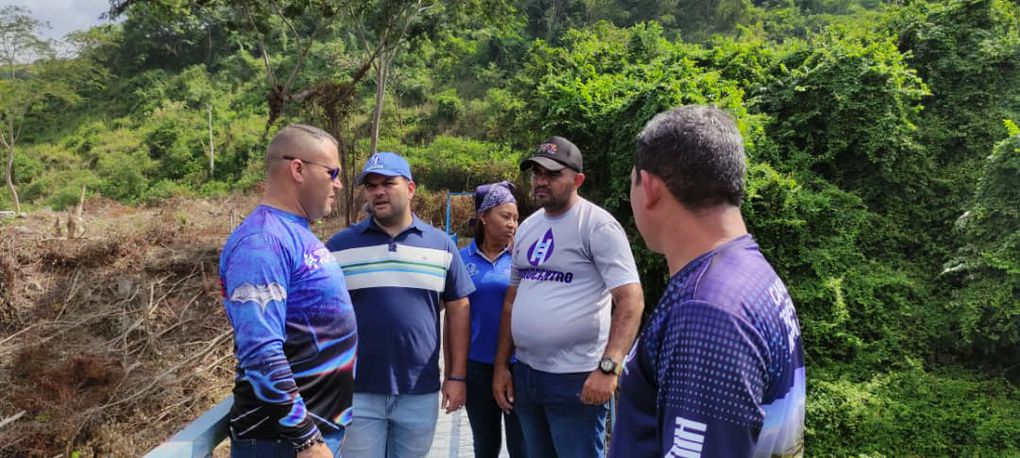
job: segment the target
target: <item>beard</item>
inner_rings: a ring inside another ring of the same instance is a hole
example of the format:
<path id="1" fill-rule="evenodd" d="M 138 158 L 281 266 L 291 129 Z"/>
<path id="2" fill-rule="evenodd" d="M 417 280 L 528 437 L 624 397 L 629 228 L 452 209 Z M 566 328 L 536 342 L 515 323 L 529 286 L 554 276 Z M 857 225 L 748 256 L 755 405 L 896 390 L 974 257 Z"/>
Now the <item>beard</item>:
<path id="1" fill-rule="evenodd" d="M 565 209 L 570 201 L 570 195 L 561 197 L 556 196 L 549 190 L 545 188 L 543 197 L 539 197 L 537 194 L 533 195 L 536 204 L 548 211 L 556 212 Z"/>
<path id="2" fill-rule="evenodd" d="M 407 212 L 408 205 L 406 203 L 403 205 L 395 204 L 392 199 L 381 208 L 373 208 L 372 214 L 378 223 L 384 226 L 393 226 L 403 222 L 403 220 Z"/>

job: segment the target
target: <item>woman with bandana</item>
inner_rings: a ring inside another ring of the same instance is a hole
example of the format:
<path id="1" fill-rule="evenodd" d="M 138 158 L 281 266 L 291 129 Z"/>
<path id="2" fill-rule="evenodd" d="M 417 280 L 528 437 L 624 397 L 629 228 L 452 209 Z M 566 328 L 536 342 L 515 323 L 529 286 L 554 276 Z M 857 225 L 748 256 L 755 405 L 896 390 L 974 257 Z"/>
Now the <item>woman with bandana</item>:
<path id="1" fill-rule="evenodd" d="M 475 237 L 470 245 L 461 250 L 461 255 L 476 287 L 475 292 L 470 295 L 471 336 L 467 377 L 467 398 L 466 407 L 474 438 L 474 453 L 477 458 L 494 458 L 499 455 L 502 444 L 501 431 L 504 418 L 507 437 L 507 448 L 512 458 L 524 458 L 524 443 L 519 422 L 513 412 L 504 413 L 496 403 L 492 395 L 493 365 L 497 344 L 504 296 L 508 287 L 511 261 L 510 247 L 518 225 L 518 212 L 512 183 L 505 181 L 478 186 L 474 195 L 475 215 L 472 219 Z"/>

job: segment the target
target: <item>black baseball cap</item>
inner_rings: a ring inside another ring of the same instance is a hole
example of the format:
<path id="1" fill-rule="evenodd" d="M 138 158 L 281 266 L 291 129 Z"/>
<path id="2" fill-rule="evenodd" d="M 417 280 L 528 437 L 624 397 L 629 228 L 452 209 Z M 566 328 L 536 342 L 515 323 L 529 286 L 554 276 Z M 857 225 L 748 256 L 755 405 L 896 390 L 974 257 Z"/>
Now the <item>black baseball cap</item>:
<path id="1" fill-rule="evenodd" d="M 577 146 L 565 138 L 557 136 L 553 136 L 541 144 L 531 156 L 521 162 L 520 169 L 525 170 L 536 164 L 550 171 L 557 171 L 567 167 L 579 173 L 583 171 L 583 161 L 581 153 Z"/>

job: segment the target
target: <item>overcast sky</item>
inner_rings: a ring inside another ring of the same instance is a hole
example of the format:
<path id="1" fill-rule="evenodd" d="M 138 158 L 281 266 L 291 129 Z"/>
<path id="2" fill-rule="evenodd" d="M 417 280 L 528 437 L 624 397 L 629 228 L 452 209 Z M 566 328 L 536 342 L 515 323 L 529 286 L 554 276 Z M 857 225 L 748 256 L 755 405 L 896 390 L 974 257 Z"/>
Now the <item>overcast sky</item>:
<path id="1" fill-rule="evenodd" d="M 36 19 L 48 22 L 51 28 L 44 31 L 43 35 L 48 38 L 55 39 L 60 39 L 69 32 L 88 28 L 101 23 L 100 15 L 108 11 L 109 7 L 109 0 L 0 0 L 0 7 L 11 5 L 17 5 L 27 8 Z"/>

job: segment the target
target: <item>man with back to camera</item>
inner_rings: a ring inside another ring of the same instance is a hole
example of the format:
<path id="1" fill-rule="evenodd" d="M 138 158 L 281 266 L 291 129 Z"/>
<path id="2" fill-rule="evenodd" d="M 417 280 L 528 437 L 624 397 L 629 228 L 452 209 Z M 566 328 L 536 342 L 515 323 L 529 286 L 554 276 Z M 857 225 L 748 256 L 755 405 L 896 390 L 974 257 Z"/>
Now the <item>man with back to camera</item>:
<path id="1" fill-rule="evenodd" d="M 309 223 L 329 214 L 341 185 L 336 139 L 320 129 L 303 125 L 290 125 L 280 130 L 269 144 L 266 156 L 268 179 L 261 204 L 252 211 L 231 234 L 221 254 L 220 275 L 226 312 L 233 328 L 237 361 L 233 404 L 230 415 L 231 457 L 275 456 L 336 457 L 351 417 L 353 374 L 358 341 L 355 317 L 342 272 L 332 256 L 309 229 Z"/>
<path id="2" fill-rule="evenodd" d="M 520 224 L 513 246 L 510 286 L 505 297 L 493 378 L 493 394 L 502 409 L 515 411 L 521 422 L 528 455 L 591 458 L 605 456 L 605 424 L 609 401 L 615 390 L 622 360 L 637 331 L 643 307 L 643 296 L 629 242 L 621 226 L 609 213 L 578 195 L 577 191 L 584 181 L 581 152 L 573 143 L 561 137 L 551 137 L 519 166 L 531 172 L 532 195 L 541 209 Z M 511 375 L 508 363 L 515 350 L 517 359 Z"/>
<path id="3" fill-rule="evenodd" d="M 470 339 L 470 314 L 467 296 L 475 289 L 454 242 L 443 232 L 421 221 L 410 211 L 415 189 L 408 162 L 396 153 L 380 152 L 370 157 L 355 182 L 362 187 L 369 210 L 367 219 L 334 235 L 326 245 L 340 263 L 348 285 L 361 332 L 360 352 L 354 388 L 354 416 L 343 451 L 345 458 L 420 457 L 427 455 L 433 440 L 439 407 L 440 388 L 447 413 L 458 409 L 465 404 L 468 347 Z M 441 329 L 447 329 L 450 359 L 445 361 L 446 379 L 440 386 L 439 362 Z M 440 326 L 440 311 L 446 306 L 447 326 Z"/>
<path id="4" fill-rule="evenodd" d="M 631 179 L 630 199 L 635 221 L 649 249 L 665 255 L 671 276 L 666 291 L 627 358 L 620 386 L 621 394 L 610 456 L 619 457 L 800 457 L 804 452 L 805 377 L 802 344 L 796 312 L 785 286 L 748 233 L 739 208 L 744 194 L 745 159 L 742 140 L 733 119 L 719 109 L 705 106 L 685 106 L 656 115 L 638 136 Z"/>

